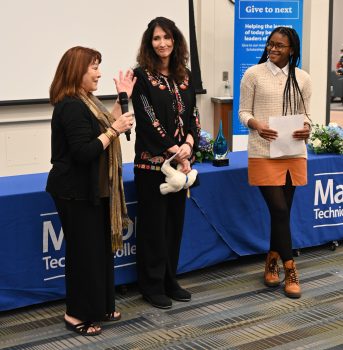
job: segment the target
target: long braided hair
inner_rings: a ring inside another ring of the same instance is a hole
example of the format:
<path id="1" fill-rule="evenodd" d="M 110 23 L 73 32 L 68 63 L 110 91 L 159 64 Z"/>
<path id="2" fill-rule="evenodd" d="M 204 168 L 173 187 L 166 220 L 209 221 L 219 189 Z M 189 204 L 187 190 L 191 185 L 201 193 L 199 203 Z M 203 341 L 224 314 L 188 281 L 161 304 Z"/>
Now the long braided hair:
<path id="1" fill-rule="evenodd" d="M 283 115 L 287 115 L 288 108 L 290 108 L 290 114 L 297 114 L 302 103 L 306 115 L 308 119 L 310 119 L 307 113 L 303 97 L 296 78 L 295 69 L 298 65 L 300 61 L 300 41 L 299 37 L 297 33 L 294 29 L 280 26 L 274 29 L 269 36 L 267 40 L 267 44 L 274 33 L 279 33 L 282 35 L 287 36 L 291 47 L 294 53 L 289 56 L 289 71 L 288 76 L 283 94 Z M 259 62 L 259 64 L 266 62 L 268 59 L 268 55 L 267 46 L 266 46 Z"/>

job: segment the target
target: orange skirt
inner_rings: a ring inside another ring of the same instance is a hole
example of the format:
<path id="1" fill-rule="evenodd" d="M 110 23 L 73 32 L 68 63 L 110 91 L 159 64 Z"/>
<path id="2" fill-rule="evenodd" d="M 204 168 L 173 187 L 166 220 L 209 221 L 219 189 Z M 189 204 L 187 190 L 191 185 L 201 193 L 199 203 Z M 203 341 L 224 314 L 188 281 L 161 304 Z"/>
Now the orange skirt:
<path id="1" fill-rule="evenodd" d="M 255 186 L 280 186 L 285 185 L 287 172 L 289 172 L 291 177 L 292 183 L 295 186 L 302 186 L 307 184 L 307 159 L 303 158 L 274 159 L 261 158 L 248 158 L 248 180 L 250 185 Z"/>

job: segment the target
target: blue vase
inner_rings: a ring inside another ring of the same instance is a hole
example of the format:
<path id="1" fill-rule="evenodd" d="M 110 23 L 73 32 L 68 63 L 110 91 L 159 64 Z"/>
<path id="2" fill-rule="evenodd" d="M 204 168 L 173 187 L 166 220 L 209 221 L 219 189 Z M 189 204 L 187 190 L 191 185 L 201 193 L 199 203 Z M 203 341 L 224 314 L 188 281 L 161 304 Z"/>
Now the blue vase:
<path id="1" fill-rule="evenodd" d="M 220 124 L 218 134 L 214 142 L 213 147 L 213 152 L 214 156 L 213 165 L 218 166 L 225 166 L 229 164 L 228 158 L 226 156 L 228 152 L 228 147 L 227 142 L 223 134 L 222 127 L 222 121 L 220 121 Z"/>
<path id="2" fill-rule="evenodd" d="M 218 134 L 213 145 L 213 151 L 215 160 L 216 159 L 221 159 L 226 158 L 227 153 L 228 151 L 228 147 L 227 142 L 223 134 L 222 127 L 222 121 L 220 121 L 220 124 Z"/>

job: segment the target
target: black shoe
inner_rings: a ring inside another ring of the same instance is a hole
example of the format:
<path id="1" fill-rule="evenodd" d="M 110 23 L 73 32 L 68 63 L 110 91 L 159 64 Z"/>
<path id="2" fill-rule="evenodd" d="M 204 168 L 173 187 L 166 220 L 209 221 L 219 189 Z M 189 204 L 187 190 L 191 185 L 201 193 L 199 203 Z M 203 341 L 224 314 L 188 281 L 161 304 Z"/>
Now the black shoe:
<path id="1" fill-rule="evenodd" d="M 105 322 L 117 321 L 121 319 L 121 313 L 118 311 L 113 311 L 113 312 L 106 314 L 104 319 L 102 320 Z M 118 315 L 115 315 L 116 314 Z"/>
<path id="2" fill-rule="evenodd" d="M 186 290 L 180 287 L 181 288 L 172 291 L 168 291 L 167 294 L 171 299 L 178 301 L 187 302 L 191 300 L 191 293 L 190 293 Z"/>
<path id="3" fill-rule="evenodd" d="M 143 295 L 143 298 L 153 306 L 157 308 L 164 309 L 170 309 L 172 306 L 172 302 L 166 295 L 160 294 L 162 295 Z"/>
<path id="4" fill-rule="evenodd" d="M 64 320 L 67 329 L 75 332 L 83 336 L 93 336 L 100 335 L 102 331 L 100 327 L 99 326 L 87 321 L 74 325 L 65 319 Z"/>

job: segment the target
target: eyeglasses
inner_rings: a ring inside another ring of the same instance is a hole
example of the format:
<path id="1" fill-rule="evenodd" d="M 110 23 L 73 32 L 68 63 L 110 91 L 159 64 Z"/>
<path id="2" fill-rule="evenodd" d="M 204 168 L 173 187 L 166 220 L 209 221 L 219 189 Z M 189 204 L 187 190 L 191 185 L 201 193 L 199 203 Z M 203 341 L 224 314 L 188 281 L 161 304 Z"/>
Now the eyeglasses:
<path id="1" fill-rule="evenodd" d="M 287 47 L 292 47 L 289 45 L 284 45 L 280 43 L 268 42 L 267 41 L 266 48 L 269 50 L 273 48 L 274 47 L 278 50 L 282 50 Z"/>

